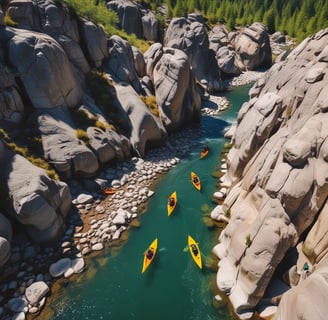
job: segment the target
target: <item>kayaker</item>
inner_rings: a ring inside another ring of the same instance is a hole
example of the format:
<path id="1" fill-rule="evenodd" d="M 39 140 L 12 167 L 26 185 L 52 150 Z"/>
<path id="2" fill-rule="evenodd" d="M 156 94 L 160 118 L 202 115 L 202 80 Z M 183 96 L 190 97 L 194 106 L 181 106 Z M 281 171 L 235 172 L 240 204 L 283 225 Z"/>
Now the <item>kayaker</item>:
<path id="1" fill-rule="evenodd" d="M 193 244 L 191 244 L 191 248 L 194 255 L 197 256 L 198 255 L 198 251 L 197 247 Z"/>
<path id="2" fill-rule="evenodd" d="M 197 177 L 194 177 L 193 181 L 194 183 L 198 183 L 198 181 L 199 181 Z"/>
<path id="3" fill-rule="evenodd" d="M 153 256 L 153 250 L 152 249 L 148 249 L 146 255 L 146 257 L 150 260 Z"/>
<path id="4" fill-rule="evenodd" d="M 171 207 L 174 206 L 175 202 L 175 200 L 172 196 L 169 200 L 169 204 Z"/>

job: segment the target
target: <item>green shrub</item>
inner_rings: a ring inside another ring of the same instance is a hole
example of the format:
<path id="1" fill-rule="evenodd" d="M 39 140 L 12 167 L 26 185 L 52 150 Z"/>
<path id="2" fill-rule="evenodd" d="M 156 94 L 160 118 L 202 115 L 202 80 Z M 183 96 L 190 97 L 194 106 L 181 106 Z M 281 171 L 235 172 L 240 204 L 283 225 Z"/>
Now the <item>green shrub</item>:
<path id="1" fill-rule="evenodd" d="M 250 235 L 248 234 L 245 239 L 245 243 L 247 247 L 250 247 L 252 243 L 252 241 Z"/>
<path id="2" fill-rule="evenodd" d="M 137 38 L 135 34 L 128 34 L 123 30 L 119 30 L 117 27 L 119 21 L 116 12 L 108 9 L 105 2 L 100 0 L 96 2 L 97 1 L 91 0 L 65 0 L 67 10 L 71 16 L 77 18 L 80 16 L 84 17 L 98 25 L 101 25 L 108 37 L 114 35 L 118 35 L 129 42 L 131 45 L 135 46 L 144 52 L 149 48 L 149 43 L 145 40 Z M 57 0 L 57 4 L 61 1 Z"/>
<path id="3" fill-rule="evenodd" d="M 224 213 L 226 217 L 230 219 L 231 217 L 231 213 L 230 209 L 226 209 L 228 210 Z"/>
<path id="4" fill-rule="evenodd" d="M 5 26 L 6 25 L 12 27 L 16 27 L 17 25 L 17 23 L 6 13 L 4 17 Z"/>
<path id="5" fill-rule="evenodd" d="M 10 136 L 2 129 L 0 129 L 0 136 L 3 140 L 7 147 L 9 149 L 13 152 L 19 154 L 25 158 L 34 165 L 42 169 L 44 169 L 49 177 L 55 180 L 59 180 L 58 175 L 54 169 L 51 169 L 50 165 L 43 158 L 33 155 L 28 147 L 20 146 L 11 140 Z M 42 143 L 42 138 L 39 136 L 32 137 L 28 137 L 27 142 L 34 148 L 40 150 Z M 35 146 L 32 145 L 35 144 Z"/>
<path id="6" fill-rule="evenodd" d="M 72 113 L 73 116 L 78 125 L 87 126 L 95 126 L 96 123 L 98 119 L 97 117 L 93 115 L 88 113 L 86 110 L 82 109 L 78 109 Z"/>
<path id="7" fill-rule="evenodd" d="M 94 71 L 89 72 L 86 78 L 86 80 L 89 91 L 90 94 L 98 106 L 100 106 L 103 110 L 108 119 L 110 128 L 115 130 L 116 127 L 121 127 L 124 131 L 124 125 L 122 120 L 118 109 L 113 100 L 113 96 L 112 96 L 115 92 L 113 85 L 110 79 L 108 79 L 107 75 L 98 71 L 92 70 Z"/>
<path id="8" fill-rule="evenodd" d="M 89 137 L 86 131 L 82 129 L 77 129 L 76 132 L 76 137 L 80 140 L 86 143 L 90 142 L 89 141 Z"/>
<path id="9" fill-rule="evenodd" d="M 113 86 L 111 82 L 107 77 L 106 74 L 93 70 L 87 74 L 86 81 L 92 97 L 95 100 L 96 104 L 104 108 L 104 111 L 109 112 L 116 112 L 116 108 L 113 103 L 113 100 L 111 92 L 113 90 Z"/>
<path id="10" fill-rule="evenodd" d="M 116 33 L 117 28 L 118 20 L 117 14 L 111 10 L 107 9 L 105 2 L 99 0 L 97 6 L 94 0 L 64 0 L 67 5 L 67 9 L 71 16 L 76 17 L 80 16 L 85 18 L 97 24 L 102 25 L 106 33 L 110 36 Z"/>
<path id="11" fill-rule="evenodd" d="M 106 131 L 106 129 L 116 130 L 114 129 L 116 128 L 112 125 L 107 123 L 105 123 L 102 121 L 98 120 L 95 125 L 98 128 L 104 131 Z"/>
<path id="12" fill-rule="evenodd" d="M 140 96 L 141 100 L 143 101 L 154 116 L 159 117 L 159 111 L 155 96 L 151 95 L 152 96 Z"/>
<path id="13" fill-rule="evenodd" d="M 224 142 L 224 149 L 229 150 L 233 147 L 233 144 L 231 143 L 226 142 L 225 144 Z"/>
<path id="14" fill-rule="evenodd" d="M 59 177 L 56 171 L 52 169 L 47 169 L 46 172 L 49 178 L 50 178 L 57 181 L 59 180 Z"/>
<path id="15" fill-rule="evenodd" d="M 28 150 L 33 154 L 42 155 L 43 153 L 42 137 L 40 136 L 27 136 L 26 138 L 26 142 Z"/>
<path id="16" fill-rule="evenodd" d="M 28 157 L 28 152 L 27 148 L 20 146 L 19 147 L 16 143 L 12 142 L 6 142 L 7 147 L 12 151 L 21 155 L 26 158 Z"/>
<path id="17" fill-rule="evenodd" d="M 1 128 L 0 129 L 0 136 L 4 141 L 9 142 L 10 140 L 10 138 L 6 131 Z"/>

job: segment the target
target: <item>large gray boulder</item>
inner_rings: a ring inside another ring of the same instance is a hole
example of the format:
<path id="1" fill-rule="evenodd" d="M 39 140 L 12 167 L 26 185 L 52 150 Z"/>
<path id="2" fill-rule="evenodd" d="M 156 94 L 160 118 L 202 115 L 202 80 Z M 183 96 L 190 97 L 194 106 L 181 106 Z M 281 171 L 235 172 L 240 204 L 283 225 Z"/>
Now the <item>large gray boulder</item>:
<path id="1" fill-rule="evenodd" d="M 88 59 L 93 67 L 100 67 L 104 59 L 108 56 L 107 45 L 107 37 L 104 30 L 101 26 L 97 25 L 90 21 L 83 19 L 82 18 L 79 24 L 81 32 L 81 36 Z"/>
<path id="2" fill-rule="evenodd" d="M 45 297 L 50 290 L 47 284 L 43 281 L 38 281 L 31 284 L 31 285 L 27 287 L 25 292 L 25 296 L 29 303 L 30 304 L 33 306 L 37 305 L 41 300 L 44 296 Z"/>
<path id="3" fill-rule="evenodd" d="M 194 74 L 196 78 L 203 86 L 209 92 L 219 91 L 223 89 L 220 72 L 215 58 L 215 54 L 213 50 L 209 50 L 209 42 L 207 30 L 200 16 L 191 15 L 187 18 L 173 18 L 170 23 L 165 33 L 163 44 L 166 47 L 182 50 L 188 56 Z"/>
<path id="4" fill-rule="evenodd" d="M 123 82 L 127 84 L 131 84 L 137 93 L 141 93 L 142 91 L 140 82 L 134 64 L 134 57 L 131 45 L 127 41 L 116 35 L 114 35 L 108 40 L 108 44 L 109 56 L 107 60 L 104 64 L 108 72 L 116 82 Z"/>
<path id="5" fill-rule="evenodd" d="M 6 13 L 21 27 L 23 28 L 45 33 L 53 37 L 59 35 L 65 35 L 74 41 L 78 43 L 80 39 L 78 30 L 77 21 L 68 14 L 68 11 L 64 4 L 60 5 L 54 1 L 50 0 L 46 0 L 41 2 L 35 2 L 28 0 L 13 0 L 8 3 L 8 5 Z"/>
<path id="6" fill-rule="evenodd" d="M 102 27 L 95 24 L 82 18 L 78 19 L 71 15 L 65 3 L 61 3 L 51 0 L 47 0 L 40 2 L 34 2 L 27 0 L 15 0 L 9 2 L 7 13 L 17 24 L 23 28 L 45 33 L 52 37 L 61 44 L 72 64 L 77 67 L 77 72 L 87 73 L 90 69 L 90 65 L 93 67 L 100 67 L 103 59 L 107 57 L 107 42 L 106 35 Z"/>
<path id="7" fill-rule="evenodd" d="M 95 153 L 100 164 L 105 164 L 111 161 L 123 161 L 131 157 L 131 145 L 129 139 L 125 136 L 117 132 L 108 121 L 107 117 L 104 113 L 95 103 L 90 97 L 85 95 L 83 101 L 83 105 L 76 112 L 82 112 L 87 115 L 90 119 L 94 118 L 98 119 L 94 126 L 88 126 L 86 130 L 89 140 L 88 144 L 91 150 Z M 125 113 L 125 117 L 119 117 L 123 120 L 129 118 Z M 97 123 L 100 123 L 97 128 Z"/>
<path id="8" fill-rule="evenodd" d="M 216 26 L 208 33 L 209 39 L 209 48 L 215 52 L 216 53 L 219 49 L 223 47 L 227 47 L 231 46 L 228 36 L 229 33 L 225 26 Z"/>
<path id="9" fill-rule="evenodd" d="M 66 227 L 64 222 L 71 207 L 71 196 L 68 186 L 63 182 L 54 180 L 48 177 L 45 170 L 35 166 L 23 157 L 4 148 L 0 160 L 2 165 L 1 180 L 4 185 L 5 192 L 10 200 L 5 203 L 6 210 L 12 219 L 17 220 L 23 227 L 29 236 L 34 242 L 42 244 L 49 244 L 59 239 L 62 235 Z"/>
<path id="10" fill-rule="evenodd" d="M 20 78 L 33 106 L 40 109 L 48 108 L 52 108 L 60 106 L 74 107 L 81 101 L 82 95 L 82 90 L 78 80 L 75 75 L 67 56 L 60 45 L 52 38 L 44 34 L 17 29 L 8 42 L 8 53 L 10 61 L 17 71 Z"/>
<path id="11" fill-rule="evenodd" d="M 77 133 L 77 129 L 67 109 L 61 108 L 57 108 L 38 113 L 37 118 L 38 129 L 41 135 L 45 161 L 53 164 L 60 176 L 66 179 L 75 176 L 85 177 L 85 178 L 93 176 L 98 172 L 99 166 L 98 160 L 96 154 L 87 146 L 86 142 L 78 138 Z"/>
<path id="12" fill-rule="evenodd" d="M 142 16 L 141 12 L 139 8 L 136 4 L 131 1 L 123 0 L 112 0 L 107 2 L 107 8 L 113 10 L 118 14 L 119 22 L 119 28 L 125 30 L 129 34 L 135 34 L 139 38 L 143 38 L 142 27 L 142 21 L 141 23 Z"/>
<path id="13" fill-rule="evenodd" d="M 65 35 L 60 34 L 56 36 L 56 40 L 62 47 L 67 55 L 69 60 L 76 71 L 76 74 L 81 78 L 83 78 L 83 75 L 90 71 L 90 66 L 79 44 L 70 38 Z"/>
<path id="14" fill-rule="evenodd" d="M 131 154 L 131 146 L 130 142 L 127 137 L 124 136 L 109 128 L 105 128 L 105 129 L 92 126 L 87 128 L 86 132 L 89 137 L 89 145 L 91 150 L 95 153 L 100 164 L 107 164 L 111 161 L 122 161 L 129 158 Z"/>
<path id="15" fill-rule="evenodd" d="M 144 57 L 141 51 L 136 47 L 132 46 L 131 49 L 132 49 L 134 65 L 136 71 L 138 76 L 142 78 L 143 77 L 146 75 L 146 65 Z"/>
<path id="16" fill-rule="evenodd" d="M 47 0 L 40 2 L 34 2 L 27 0 L 15 0 L 8 3 L 7 14 L 20 26 L 25 29 L 33 30 L 47 34 L 56 40 L 63 48 L 69 59 L 76 68 L 76 72 L 84 74 L 89 71 L 90 67 L 84 53 L 80 46 L 81 41 L 80 36 L 78 21 L 69 14 L 65 4 L 64 3 L 60 5 L 59 3 L 51 0 Z M 87 39 L 83 37 L 82 41 L 86 44 L 85 49 L 88 49 L 89 45 L 88 40 L 92 42 L 97 41 L 97 34 L 93 33 L 93 35 Z M 81 28 L 82 32 L 85 28 Z"/>
<path id="17" fill-rule="evenodd" d="M 153 12 L 148 9 L 142 2 L 138 2 L 127 0 L 111 0 L 107 2 L 107 8 L 117 13 L 119 21 L 118 28 L 125 30 L 129 34 L 135 34 L 139 38 L 143 38 L 149 41 L 157 41 L 158 37 L 158 22 Z"/>
<path id="18" fill-rule="evenodd" d="M 154 85 L 157 103 L 159 107 L 161 120 L 162 120 L 167 130 L 174 130 L 180 127 L 184 124 L 200 120 L 200 95 L 197 89 L 193 73 L 191 72 L 188 58 L 186 54 L 180 50 L 171 48 L 164 48 L 160 59 L 157 63 L 153 71 L 152 77 Z"/>
<path id="19" fill-rule="evenodd" d="M 235 51 L 232 43 L 230 38 L 229 40 L 229 33 L 225 26 L 215 26 L 209 33 L 209 49 L 213 51 L 215 55 L 219 68 L 222 73 L 222 77 L 226 76 L 230 77 L 239 75 L 241 72 L 235 64 Z"/>
<path id="20" fill-rule="evenodd" d="M 3 127 L 6 127 L 6 124 L 13 126 L 19 125 L 22 121 L 24 114 L 24 106 L 22 98 L 19 92 L 19 88 L 14 79 L 14 73 L 6 66 L 2 63 L 0 58 L 0 120 Z"/>
<path id="21" fill-rule="evenodd" d="M 163 54 L 163 45 L 160 43 L 154 43 L 156 44 L 152 44 L 144 54 L 145 68 L 146 73 L 153 81 L 153 72 L 156 65 L 161 58 Z"/>
<path id="22" fill-rule="evenodd" d="M 281 302 L 278 306 L 276 319 L 325 319 L 326 303 L 320 298 L 327 294 L 326 274 L 327 264 L 326 259 L 328 236 L 326 225 L 327 216 L 328 176 L 328 152 L 327 105 L 326 100 L 328 81 L 326 76 L 328 71 L 328 52 L 325 47 L 328 40 L 328 28 L 305 40 L 287 56 L 285 60 L 275 64 L 252 88 L 249 93 L 250 98 L 240 110 L 232 139 L 233 146 L 227 156 L 228 173 L 220 180 L 230 188 L 221 207 L 221 212 L 229 212 L 231 217 L 227 226 L 220 234 L 219 243 L 213 250 L 220 260 L 217 281 L 218 287 L 227 294 L 235 310 L 241 318 L 247 318 L 256 310 L 263 310 L 263 301 L 268 305 L 279 302 L 281 292 L 271 300 L 261 300 L 270 290 L 270 283 L 273 279 L 273 273 L 285 282 L 285 271 L 292 267 L 296 273 L 302 274 L 300 282 L 294 277 L 292 288 L 283 294 Z M 308 276 L 303 274 L 301 269 L 305 260 L 310 264 L 312 273 Z M 300 253 L 296 255 L 287 254 L 296 251 Z"/>
<path id="23" fill-rule="evenodd" d="M 235 63 L 238 68 L 242 71 L 249 70 L 254 70 L 260 67 L 270 67 L 272 63 L 272 55 L 269 36 L 263 24 L 256 22 L 251 25 L 251 26 L 244 28 L 240 34 L 236 37 L 235 42 L 235 48 L 236 54 Z"/>
<path id="24" fill-rule="evenodd" d="M 234 50 L 229 49 L 227 46 L 225 46 L 218 49 L 216 56 L 218 63 L 218 65 L 222 73 L 227 75 L 231 77 L 232 76 L 236 76 L 240 74 L 242 72 L 236 67 L 235 62 L 235 54 Z"/>
<path id="25" fill-rule="evenodd" d="M 115 87 L 118 100 L 122 107 L 124 109 L 130 120 L 130 128 L 126 134 L 129 139 L 132 146 L 137 155 L 141 157 L 145 156 L 146 147 L 163 145 L 166 141 L 167 135 L 166 131 L 160 119 L 153 115 L 145 104 L 131 86 L 117 84 Z"/>
<path id="26" fill-rule="evenodd" d="M 239 125 L 237 126 L 233 140 L 234 145 L 228 156 L 228 160 L 230 165 L 230 172 L 233 172 L 232 177 L 239 177 L 241 174 L 246 164 L 256 152 L 258 148 L 267 138 L 273 131 L 280 117 L 282 110 L 282 100 L 280 96 L 273 92 L 269 92 L 262 95 L 257 99 L 253 99 L 243 105 L 239 112 L 237 121 Z M 237 153 L 234 149 L 238 149 Z"/>
<path id="27" fill-rule="evenodd" d="M 149 41 L 151 41 L 156 42 L 158 38 L 158 22 L 155 16 L 152 12 L 147 12 L 146 14 L 142 16 L 142 23 L 143 37 Z"/>

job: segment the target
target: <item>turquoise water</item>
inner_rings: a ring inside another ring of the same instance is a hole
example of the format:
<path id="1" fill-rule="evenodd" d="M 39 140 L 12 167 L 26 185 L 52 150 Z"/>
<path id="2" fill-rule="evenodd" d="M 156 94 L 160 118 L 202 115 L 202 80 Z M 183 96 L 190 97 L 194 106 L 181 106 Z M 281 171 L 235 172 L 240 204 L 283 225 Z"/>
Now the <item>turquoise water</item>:
<path id="1" fill-rule="evenodd" d="M 192 153 L 162 178 L 156 186 L 155 194 L 149 201 L 146 212 L 140 216 L 140 228 L 133 227 L 127 232 L 128 238 L 120 247 L 111 247 L 88 263 L 87 271 L 70 282 L 62 282 L 63 288 L 54 296 L 52 301 L 39 318 L 69 320 L 81 319 L 149 320 L 223 320 L 234 319 L 225 302 L 217 303 L 213 298 L 217 294 L 215 284 L 217 262 L 211 251 L 217 240 L 218 232 L 216 228 L 206 226 L 204 222 L 216 204 L 212 202 L 212 195 L 216 189 L 217 180 L 211 173 L 218 169 L 220 154 L 224 143 L 223 130 L 233 122 L 241 105 L 248 97 L 249 85 L 235 89 L 227 94 L 233 106 L 218 118 L 202 117 L 202 135 L 199 142 L 199 149 Z M 159 249 L 153 262 L 143 275 L 141 271 L 144 251 L 156 236 L 158 240 Z M 198 242 L 202 255 L 204 268 L 200 270 L 193 261 L 186 246 L 188 233 Z M 169 218 L 166 211 L 167 197 L 172 191 L 177 191 L 178 205 Z M 201 192 L 197 191 L 190 182 L 190 171 L 197 172 L 203 186 Z M 199 161 L 199 153 L 206 140 L 210 148 L 210 154 L 205 158 Z"/>

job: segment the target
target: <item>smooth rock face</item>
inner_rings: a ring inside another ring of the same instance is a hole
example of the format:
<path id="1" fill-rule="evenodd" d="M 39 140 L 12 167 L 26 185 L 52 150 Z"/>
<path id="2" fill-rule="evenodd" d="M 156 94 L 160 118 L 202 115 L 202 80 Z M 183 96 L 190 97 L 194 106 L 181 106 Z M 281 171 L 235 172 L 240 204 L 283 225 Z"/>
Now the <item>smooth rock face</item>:
<path id="1" fill-rule="evenodd" d="M 130 85 L 115 85 L 117 96 L 123 109 L 124 109 L 130 120 L 129 125 L 130 127 L 127 135 L 135 152 L 142 157 L 145 155 L 145 149 L 147 144 L 154 145 L 161 145 L 166 141 L 167 133 L 160 120 L 160 119 L 153 115 L 144 103 L 142 102 L 137 94 Z"/>
<path id="2" fill-rule="evenodd" d="M 65 224 L 65 219 L 71 206 L 71 196 L 68 188 L 66 184 L 62 182 L 57 182 L 49 178 L 43 169 L 36 167 L 23 157 L 10 151 L 6 151 L 6 153 L 2 153 L 2 161 L 6 158 L 6 164 L 2 168 L 1 177 L 6 183 L 6 188 L 8 191 L 10 200 L 6 205 L 11 217 L 17 220 L 25 226 L 27 232 L 34 241 L 38 243 L 44 243 L 53 241 L 63 232 Z M 10 232 L 6 237 L 10 239 Z"/>
<path id="3" fill-rule="evenodd" d="M 106 64 L 112 77 L 118 82 L 122 82 L 132 85 L 136 92 L 140 94 L 141 92 L 141 87 L 136 70 L 134 66 L 133 53 L 131 46 L 127 41 L 118 36 L 114 35 L 108 40 L 108 44 L 109 56 Z"/>
<path id="4" fill-rule="evenodd" d="M 17 29 L 14 34 L 9 43 L 9 54 L 10 60 L 17 70 L 23 83 L 25 89 L 34 107 L 38 109 L 53 108 L 61 106 L 74 107 L 81 101 L 82 95 L 82 91 L 79 83 L 73 72 L 72 68 L 66 55 L 61 46 L 52 38 L 43 34 Z"/>
<path id="5" fill-rule="evenodd" d="M 90 70 L 89 62 L 92 67 L 100 67 L 102 61 L 107 55 L 107 41 L 105 33 L 101 26 L 97 26 L 93 23 L 82 18 L 78 22 L 76 18 L 71 17 L 65 4 L 58 5 L 55 1 L 50 0 L 46 0 L 35 5 L 31 1 L 25 0 L 16 0 L 10 2 L 7 9 L 7 13 L 14 21 L 23 26 L 27 26 L 32 30 L 40 32 L 40 30 L 52 37 L 60 43 L 72 64 L 77 67 L 76 72 L 84 74 Z M 80 45 L 81 41 L 85 45 L 82 51 Z"/>
<path id="6" fill-rule="evenodd" d="M 55 168 L 63 177 L 70 178 L 74 175 L 80 174 L 85 177 L 93 176 L 97 172 L 99 165 L 96 155 L 86 145 L 83 141 L 79 140 L 76 133 L 75 125 L 66 109 L 56 108 L 56 109 L 41 113 L 38 116 L 38 123 L 42 138 L 43 148 L 46 160 L 54 164 Z"/>
<path id="7" fill-rule="evenodd" d="M 243 71 L 246 70 L 253 70 L 258 67 L 271 66 L 272 61 L 272 57 L 269 36 L 263 24 L 255 22 L 250 26 L 244 29 L 242 33 L 238 35 L 235 41 L 236 54 L 236 58 L 235 62 L 238 68 Z"/>
<path id="8" fill-rule="evenodd" d="M 107 7 L 112 10 L 117 12 L 119 19 L 119 28 L 125 30 L 129 34 L 134 33 L 138 38 L 142 38 L 143 34 L 142 35 L 141 12 L 137 6 L 137 5 L 130 1 L 122 0 L 116 0 L 107 2 Z"/>
<path id="9" fill-rule="evenodd" d="M 25 27 L 28 26 L 27 29 L 31 29 L 35 31 L 41 31 L 55 38 L 58 35 L 64 35 L 78 43 L 80 41 L 77 23 L 78 22 L 70 17 L 66 10 L 65 5 L 57 5 L 53 0 L 47 0 L 40 2 L 36 5 L 32 2 L 28 0 L 13 0 L 8 4 L 7 13 L 16 23 Z"/>
<path id="10" fill-rule="evenodd" d="M 285 293 L 277 310 L 276 319 L 323 319 L 319 314 L 326 314 L 327 307 L 322 298 L 328 294 L 326 278 L 327 261 L 325 258 L 328 238 L 326 230 L 328 183 L 327 142 L 328 137 L 326 97 L 328 84 L 328 65 L 325 61 L 327 54 L 328 28 L 305 40 L 287 56 L 285 60 L 274 65 L 250 90 L 250 99 L 242 107 L 238 115 L 236 127 L 231 138 L 233 145 L 227 156 L 228 171 L 221 180 L 230 182 L 230 188 L 218 213 L 213 213 L 212 218 L 220 219 L 220 214 L 229 210 L 231 217 L 226 227 L 220 234 L 219 243 L 213 251 L 220 258 L 217 282 L 219 288 L 229 294 L 229 298 L 236 312 L 243 317 L 256 309 L 270 283 L 275 272 L 281 272 L 280 279 L 287 279 L 282 270 L 277 269 L 278 265 L 283 268 L 288 263 L 289 269 L 293 265 L 294 274 L 302 273 L 302 263 L 304 259 L 312 265 L 311 274 L 300 278 L 293 275 L 293 288 Z M 244 35 L 256 42 L 261 35 L 252 28 Z M 293 252 L 298 244 L 302 249 L 302 254 L 289 260 L 286 253 Z M 258 50 L 250 44 L 249 50 Z"/>
<path id="11" fill-rule="evenodd" d="M 157 41 L 158 37 L 158 22 L 155 16 L 152 12 L 150 12 L 143 16 L 142 17 L 142 23 L 143 37 L 149 41 Z"/>
<path id="12" fill-rule="evenodd" d="M 200 96 L 196 88 L 194 79 L 190 71 L 190 67 L 187 56 L 181 50 L 169 48 L 164 48 L 163 53 L 155 68 L 154 67 L 153 76 L 157 103 L 160 109 L 161 118 L 167 129 L 172 130 L 177 128 L 183 124 L 195 120 L 200 119 Z"/>
<path id="13" fill-rule="evenodd" d="M 193 72 L 197 80 L 201 82 L 206 89 L 210 92 L 218 91 L 223 89 L 223 85 L 221 81 L 220 71 L 216 62 L 214 52 L 209 49 L 209 41 L 207 32 L 204 23 L 193 16 L 187 18 L 173 18 L 170 22 L 165 34 L 163 46 L 182 50 L 188 55 Z"/>
<path id="14" fill-rule="evenodd" d="M 143 38 L 149 41 L 157 41 L 158 37 L 158 22 L 154 14 L 145 6 L 140 5 L 140 4 L 133 1 L 125 0 L 112 0 L 107 2 L 107 8 L 112 10 L 116 12 L 118 16 L 119 22 L 118 24 L 120 29 L 124 29 L 128 34 L 135 34 L 139 38 Z"/>
<path id="15" fill-rule="evenodd" d="M 107 45 L 107 37 L 102 27 L 94 24 L 93 22 L 83 19 L 80 23 L 81 35 L 82 39 L 86 45 L 87 55 L 89 59 L 94 67 L 99 67 L 102 65 L 102 61 L 108 56 Z"/>

